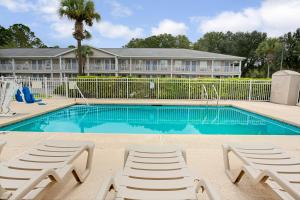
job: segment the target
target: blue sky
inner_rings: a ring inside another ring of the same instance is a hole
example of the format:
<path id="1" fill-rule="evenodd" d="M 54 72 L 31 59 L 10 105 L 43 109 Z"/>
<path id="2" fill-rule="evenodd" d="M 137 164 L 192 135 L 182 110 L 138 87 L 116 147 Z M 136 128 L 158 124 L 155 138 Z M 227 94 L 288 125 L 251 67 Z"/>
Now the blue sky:
<path id="1" fill-rule="evenodd" d="M 300 28 L 300 16 L 298 13 L 300 9 L 300 0 L 192 0 L 161 0 L 157 1 L 149 0 L 94 0 L 97 11 L 101 13 L 102 19 L 100 23 L 95 23 L 93 27 L 88 29 L 94 37 L 85 43 L 98 47 L 120 47 L 127 43 L 132 37 L 146 37 L 157 34 L 164 33 L 169 33 L 174 35 L 181 34 L 186 34 L 194 42 L 207 32 L 212 31 L 248 31 L 257 30 L 266 32 L 271 36 L 279 36 L 286 32 Z M 17 23 L 22 23 L 27 25 L 48 45 L 58 45 L 63 47 L 76 43 L 72 36 L 73 22 L 63 19 L 58 18 L 57 11 L 59 0 L 0 0 L 0 25 L 7 27 L 12 24 Z"/>

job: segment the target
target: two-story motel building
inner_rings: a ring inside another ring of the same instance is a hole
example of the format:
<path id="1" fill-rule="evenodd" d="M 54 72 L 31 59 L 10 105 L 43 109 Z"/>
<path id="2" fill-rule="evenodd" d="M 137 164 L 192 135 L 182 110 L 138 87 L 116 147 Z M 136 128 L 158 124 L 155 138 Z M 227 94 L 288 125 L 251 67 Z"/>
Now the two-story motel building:
<path id="1" fill-rule="evenodd" d="M 120 76 L 157 77 L 157 76 L 168 77 L 241 77 L 241 61 L 245 58 L 235 56 L 185 49 L 142 48 L 92 48 L 93 54 L 86 59 L 85 72 L 87 75 Z M 76 76 L 78 72 L 78 66 L 75 51 L 77 49 L 61 48 L 14 48 L 10 49 L 0 49 L 0 76 L 20 76 L 24 77 L 28 76 L 35 77 L 69 77 Z"/>

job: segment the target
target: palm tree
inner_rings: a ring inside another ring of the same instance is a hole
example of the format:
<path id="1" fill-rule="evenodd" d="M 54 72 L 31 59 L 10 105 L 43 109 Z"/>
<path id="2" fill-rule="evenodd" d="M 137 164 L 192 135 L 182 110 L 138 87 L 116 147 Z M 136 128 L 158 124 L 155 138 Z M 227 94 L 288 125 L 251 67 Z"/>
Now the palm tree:
<path id="1" fill-rule="evenodd" d="M 268 39 L 260 43 L 256 51 L 257 55 L 258 55 L 265 58 L 267 62 L 267 78 L 271 77 L 270 76 L 270 65 L 275 63 L 276 57 L 281 51 L 282 49 L 282 45 L 280 41 L 276 38 L 268 38 Z"/>
<path id="2" fill-rule="evenodd" d="M 96 12 L 94 2 L 91 0 L 61 0 L 59 11 L 60 18 L 61 17 L 65 16 L 69 19 L 75 21 L 73 36 L 77 41 L 78 61 L 79 69 L 79 75 L 83 75 L 83 68 L 81 48 L 82 47 L 81 43 L 83 39 L 87 39 L 91 36 L 89 32 L 84 29 L 84 23 L 88 26 L 92 26 L 94 21 L 98 21 L 102 18 L 99 16 L 101 15 Z"/>
<path id="3" fill-rule="evenodd" d="M 87 59 L 87 58 L 93 55 L 93 51 L 92 51 L 91 47 L 87 46 L 88 45 L 83 45 L 82 47 L 81 45 L 81 50 L 80 52 L 78 48 L 76 51 L 76 57 L 78 58 L 81 53 L 82 61 L 82 69 L 83 75 L 85 71 L 85 67 Z"/>

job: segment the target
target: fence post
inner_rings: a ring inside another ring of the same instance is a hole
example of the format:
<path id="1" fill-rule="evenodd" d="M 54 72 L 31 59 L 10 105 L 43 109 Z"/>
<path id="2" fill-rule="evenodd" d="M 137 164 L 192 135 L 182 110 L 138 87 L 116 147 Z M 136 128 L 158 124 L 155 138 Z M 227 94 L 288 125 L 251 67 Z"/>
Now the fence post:
<path id="1" fill-rule="evenodd" d="M 157 86 L 158 90 L 157 100 L 158 99 L 160 99 L 160 79 L 158 78 Z"/>
<path id="2" fill-rule="evenodd" d="M 28 77 L 28 87 L 31 88 L 31 77 Z"/>
<path id="3" fill-rule="evenodd" d="M 68 91 L 68 78 L 66 77 L 64 77 L 65 86 L 66 92 L 66 98 L 69 98 Z"/>
<path id="4" fill-rule="evenodd" d="M 99 85 L 99 81 L 97 76 L 96 78 L 96 99 L 100 98 L 99 97 L 98 93 Z"/>
<path id="5" fill-rule="evenodd" d="M 249 94 L 248 101 L 251 101 L 252 99 L 252 80 L 250 80 L 249 89 Z"/>
<path id="6" fill-rule="evenodd" d="M 44 77 L 44 81 L 45 95 L 47 99 L 48 97 L 48 90 L 47 77 Z"/>
<path id="7" fill-rule="evenodd" d="M 126 82 L 126 94 L 128 100 L 129 97 L 129 82 L 127 77 Z"/>
<path id="8" fill-rule="evenodd" d="M 220 77 L 219 83 L 218 96 L 218 100 L 222 99 L 221 98 L 221 90 L 222 84 L 222 80 Z"/>
<path id="9" fill-rule="evenodd" d="M 189 89 L 188 92 L 189 90 L 188 98 L 191 99 L 191 80 L 189 76 L 189 84 L 188 85 Z"/>

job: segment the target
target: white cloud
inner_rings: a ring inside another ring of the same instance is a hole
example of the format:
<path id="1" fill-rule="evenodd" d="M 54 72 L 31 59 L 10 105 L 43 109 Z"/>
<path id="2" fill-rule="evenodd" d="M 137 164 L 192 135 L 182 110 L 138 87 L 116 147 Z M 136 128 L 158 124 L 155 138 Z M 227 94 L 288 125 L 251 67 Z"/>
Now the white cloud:
<path id="1" fill-rule="evenodd" d="M 240 31 L 250 31 L 257 30 L 261 31 L 266 32 L 271 36 L 278 36 L 290 31 L 294 31 L 300 27 L 300 17 L 299 13 L 300 7 L 300 0 L 263 0 L 259 8 L 247 8 L 243 10 L 238 12 L 228 11 L 223 12 L 216 16 L 208 19 L 204 19 L 200 20 L 199 24 L 198 31 L 204 33 L 212 31 L 223 31 L 221 32 L 231 31 L 235 32 Z M 197 19 L 195 16 L 190 19 Z"/>
<path id="2" fill-rule="evenodd" d="M 95 24 L 95 28 L 103 37 L 112 38 L 112 39 L 116 38 L 129 39 L 138 37 L 142 37 L 143 33 L 143 29 L 141 28 L 137 28 L 131 29 L 128 27 L 124 25 L 118 24 L 113 24 L 110 22 L 106 21 L 102 21 L 102 22 Z"/>
<path id="3" fill-rule="evenodd" d="M 70 21 L 62 20 L 61 21 L 57 21 L 52 23 L 50 27 L 54 30 L 54 32 L 53 37 L 56 38 L 62 39 L 71 37 L 73 32 L 73 27 L 74 27 L 73 23 L 70 23 Z"/>
<path id="4" fill-rule="evenodd" d="M 187 33 L 188 28 L 185 24 L 181 22 L 177 22 L 169 19 L 165 19 L 159 23 L 158 27 L 152 27 L 152 31 L 151 31 L 153 35 L 157 35 L 166 33 L 174 35 L 185 34 Z"/>
<path id="5" fill-rule="evenodd" d="M 34 6 L 31 1 L 25 0 L 0 0 L 0 5 L 5 7 L 11 11 L 16 12 L 21 12 L 28 11 L 34 7 Z"/>
<path id="6" fill-rule="evenodd" d="M 112 9 L 111 11 L 111 15 L 117 17 L 124 17 L 131 16 L 132 14 L 132 13 L 131 9 L 126 6 L 121 4 L 118 2 L 114 0 L 108 0 L 107 2 L 111 5 Z"/>

